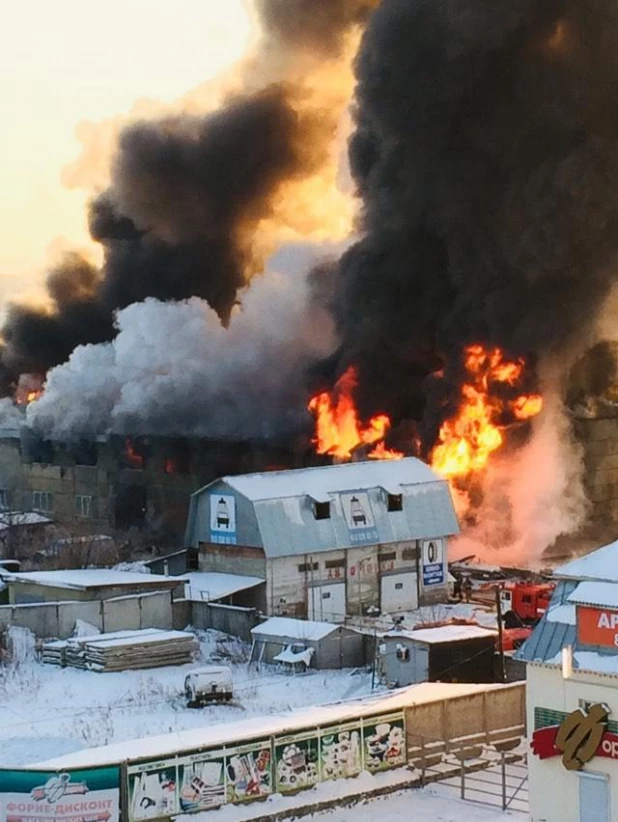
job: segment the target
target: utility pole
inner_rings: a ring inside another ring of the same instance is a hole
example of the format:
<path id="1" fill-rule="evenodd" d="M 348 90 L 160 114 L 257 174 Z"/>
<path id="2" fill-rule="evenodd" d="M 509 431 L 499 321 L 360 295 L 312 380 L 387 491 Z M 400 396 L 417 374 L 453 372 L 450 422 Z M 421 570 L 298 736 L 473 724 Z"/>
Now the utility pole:
<path id="1" fill-rule="evenodd" d="M 501 596 L 500 598 L 501 589 L 499 585 L 495 587 L 496 602 L 499 647 L 501 681 L 506 683 L 506 671 L 503 644 L 503 626 L 501 606 Z"/>

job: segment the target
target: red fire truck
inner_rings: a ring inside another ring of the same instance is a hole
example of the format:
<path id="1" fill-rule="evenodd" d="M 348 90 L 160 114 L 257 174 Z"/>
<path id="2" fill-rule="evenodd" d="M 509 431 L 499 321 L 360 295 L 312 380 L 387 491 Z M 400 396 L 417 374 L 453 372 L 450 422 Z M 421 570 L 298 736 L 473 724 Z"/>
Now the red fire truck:
<path id="1" fill-rule="evenodd" d="M 505 628 L 512 628 L 536 624 L 541 618 L 547 609 L 550 600 L 555 587 L 554 583 L 541 582 L 537 583 L 516 581 L 503 583 L 500 594 L 501 607 Z"/>

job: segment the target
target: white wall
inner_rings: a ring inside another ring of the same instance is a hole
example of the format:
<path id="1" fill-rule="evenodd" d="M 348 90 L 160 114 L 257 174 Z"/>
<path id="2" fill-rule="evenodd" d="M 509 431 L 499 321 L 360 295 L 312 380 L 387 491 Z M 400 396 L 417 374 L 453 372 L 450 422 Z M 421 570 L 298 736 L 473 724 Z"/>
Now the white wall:
<path id="1" fill-rule="evenodd" d="M 618 676 L 582 674 L 575 672 L 571 679 L 563 679 L 561 667 L 552 667 L 531 663 L 527 667 L 527 719 L 528 735 L 530 739 L 534 730 L 534 708 L 538 707 L 569 713 L 580 707 L 579 700 L 597 703 L 602 702 L 607 704 L 611 711 L 609 718 L 618 721 Z M 528 756 L 529 770 L 530 819 L 534 822 L 580 822 L 578 773 L 565 768 L 560 757 L 541 760 L 530 751 Z M 582 770 L 586 772 L 608 774 L 611 798 L 611 819 L 618 819 L 618 760 L 595 756 Z"/>

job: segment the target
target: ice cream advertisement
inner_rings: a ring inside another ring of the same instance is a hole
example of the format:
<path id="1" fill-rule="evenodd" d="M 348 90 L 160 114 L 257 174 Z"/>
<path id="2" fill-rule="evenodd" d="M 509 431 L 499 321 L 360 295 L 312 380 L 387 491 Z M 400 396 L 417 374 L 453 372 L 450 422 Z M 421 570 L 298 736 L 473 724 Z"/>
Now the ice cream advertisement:
<path id="1" fill-rule="evenodd" d="M 365 770 L 371 773 L 383 771 L 402 766 L 406 763 L 405 731 L 403 714 L 399 713 L 363 721 L 363 758 Z"/>
<path id="2" fill-rule="evenodd" d="M 303 732 L 275 739 L 275 765 L 276 789 L 278 793 L 291 793 L 317 784 L 319 780 L 319 738 L 317 730 Z"/>
<path id="3" fill-rule="evenodd" d="M 321 781 L 326 781 L 356 776 L 362 771 L 362 735 L 360 721 L 321 729 L 320 748 Z"/>

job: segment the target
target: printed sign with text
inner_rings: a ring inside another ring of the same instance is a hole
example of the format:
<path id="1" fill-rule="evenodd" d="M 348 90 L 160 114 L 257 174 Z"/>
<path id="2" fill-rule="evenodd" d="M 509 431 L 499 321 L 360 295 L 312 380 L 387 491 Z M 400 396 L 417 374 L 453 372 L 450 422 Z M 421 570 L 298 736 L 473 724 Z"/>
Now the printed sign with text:
<path id="1" fill-rule="evenodd" d="M 236 517 L 235 498 L 231 495 L 212 493 L 210 496 L 210 541 L 214 543 L 227 544 L 236 544 L 237 540 L 236 535 Z"/>

